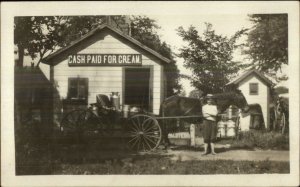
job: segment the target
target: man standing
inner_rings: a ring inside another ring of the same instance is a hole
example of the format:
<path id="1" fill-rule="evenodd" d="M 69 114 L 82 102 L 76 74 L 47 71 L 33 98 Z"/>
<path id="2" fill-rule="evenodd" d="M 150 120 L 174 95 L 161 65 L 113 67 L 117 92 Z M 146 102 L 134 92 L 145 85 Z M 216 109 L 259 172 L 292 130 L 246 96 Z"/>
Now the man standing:
<path id="1" fill-rule="evenodd" d="M 216 118 L 218 113 L 217 107 L 214 103 L 213 96 L 212 94 L 208 94 L 206 97 L 207 101 L 207 105 L 206 103 L 202 108 L 202 111 L 204 120 L 203 121 L 204 127 L 203 131 L 204 141 L 204 151 L 203 155 L 207 155 L 208 153 L 208 146 L 210 143 L 211 148 L 211 152 L 214 156 L 216 154 L 214 148 L 214 144 L 216 140 L 217 126 L 216 122 Z"/>

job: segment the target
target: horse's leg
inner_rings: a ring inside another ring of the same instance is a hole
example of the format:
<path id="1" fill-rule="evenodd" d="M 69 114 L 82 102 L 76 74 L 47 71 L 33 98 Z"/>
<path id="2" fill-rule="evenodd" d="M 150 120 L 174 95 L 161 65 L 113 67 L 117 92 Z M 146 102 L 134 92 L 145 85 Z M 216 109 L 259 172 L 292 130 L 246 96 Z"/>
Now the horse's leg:
<path id="1" fill-rule="evenodd" d="M 165 147 L 165 149 L 167 149 L 169 145 L 170 141 L 169 143 L 168 134 L 168 133 L 165 120 L 166 119 L 162 118 L 162 143 Z M 162 117 L 166 116 L 164 114 L 164 109 L 162 112 Z"/>

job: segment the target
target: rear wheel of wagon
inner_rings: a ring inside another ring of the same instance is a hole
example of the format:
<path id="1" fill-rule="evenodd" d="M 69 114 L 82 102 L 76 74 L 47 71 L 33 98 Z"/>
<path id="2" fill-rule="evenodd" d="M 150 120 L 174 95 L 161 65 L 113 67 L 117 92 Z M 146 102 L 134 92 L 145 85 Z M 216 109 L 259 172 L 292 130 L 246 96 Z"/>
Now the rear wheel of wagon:
<path id="1" fill-rule="evenodd" d="M 138 114 L 133 116 L 129 119 L 128 132 L 130 138 L 128 142 L 129 147 L 133 150 L 146 152 L 147 151 L 151 151 L 155 149 L 159 146 L 162 136 L 162 132 L 157 120 L 153 117 L 146 115 L 140 114 Z"/>
<path id="2" fill-rule="evenodd" d="M 100 116 L 95 114 L 93 111 L 89 110 L 86 110 L 82 113 L 81 113 L 78 119 L 78 125 L 81 132 L 81 135 L 84 141 L 90 140 L 97 139 L 102 136 L 104 131 L 103 118 Z"/>
<path id="3" fill-rule="evenodd" d="M 78 125 L 79 116 L 85 111 L 80 109 L 78 110 L 73 110 L 65 115 L 61 121 L 60 126 L 60 132 L 63 140 L 68 142 L 70 143 L 74 143 L 78 142 L 78 141 L 79 123 Z"/>

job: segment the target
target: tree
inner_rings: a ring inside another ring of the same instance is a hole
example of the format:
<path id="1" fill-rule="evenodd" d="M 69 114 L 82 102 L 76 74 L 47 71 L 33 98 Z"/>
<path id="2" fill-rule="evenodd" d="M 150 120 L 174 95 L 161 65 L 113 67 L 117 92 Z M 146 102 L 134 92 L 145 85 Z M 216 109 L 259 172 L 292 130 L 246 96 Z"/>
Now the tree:
<path id="1" fill-rule="evenodd" d="M 33 16 L 29 17 L 15 17 L 14 34 L 14 43 L 18 46 L 19 56 L 19 61 L 16 65 L 22 67 L 23 65 L 23 61 L 24 55 L 27 55 L 34 59 L 37 57 L 39 58 L 37 65 L 39 64 L 45 55 L 51 53 L 56 47 L 60 45 L 63 38 L 60 35 L 60 25 L 61 17 L 55 16 L 48 16 L 38 17 Z"/>
<path id="2" fill-rule="evenodd" d="M 185 67 L 192 70 L 192 76 L 184 76 L 191 80 L 191 84 L 198 89 L 206 93 L 214 93 L 221 92 L 226 84 L 230 79 L 234 77 L 239 70 L 245 66 L 239 62 L 233 61 L 233 57 L 232 55 L 234 51 L 239 45 L 236 44 L 238 38 L 246 32 L 246 29 L 243 29 L 235 33 L 232 37 L 228 38 L 220 35 L 217 35 L 213 29 L 211 24 L 206 23 L 206 29 L 203 34 L 203 36 L 199 36 L 197 31 L 195 27 L 190 26 L 188 30 L 184 30 L 181 26 L 177 29 L 179 36 L 181 36 L 183 40 L 187 42 L 188 45 L 181 48 L 178 56 L 183 58 Z"/>
<path id="3" fill-rule="evenodd" d="M 167 91 L 166 95 L 169 96 L 180 93 L 180 92 L 182 88 L 180 84 L 179 83 L 180 76 L 179 75 L 179 71 L 176 64 L 173 54 L 169 45 L 168 45 L 164 42 L 161 41 L 159 36 L 157 33 L 157 29 L 161 28 L 156 24 L 156 21 L 145 16 L 133 16 L 131 20 L 131 31 L 132 37 L 139 41 L 148 47 L 156 51 L 162 55 L 163 56 L 170 59 L 171 63 L 167 64 L 164 66 L 164 70 L 166 77 Z"/>
<path id="4" fill-rule="evenodd" d="M 104 16 L 33 16 L 29 17 L 15 17 L 14 34 L 14 43 L 18 46 L 19 56 L 19 61 L 17 65 L 23 67 L 23 60 L 24 56 L 29 56 L 33 59 L 37 59 L 37 67 L 45 56 L 49 55 L 53 52 L 59 47 L 63 47 L 69 44 L 76 39 L 82 36 L 91 30 L 103 23 Z"/>
<path id="5" fill-rule="evenodd" d="M 29 41 L 33 39 L 33 35 L 31 32 L 32 23 L 31 21 L 31 17 L 15 17 L 14 32 L 14 44 L 18 46 L 19 56 L 16 66 L 22 67 L 23 65 L 24 52 L 25 48 L 27 48 L 29 44 Z"/>
<path id="6" fill-rule="evenodd" d="M 288 18 L 287 14 L 254 14 L 249 16 L 251 21 L 254 25 L 250 31 L 248 35 L 247 43 L 247 47 L 244 52 L 247 56 L 248 55 L 252 62 L 252 67 L 266 73 L 273 74 L 280 70 L 281 70 L 283 64 L 288 64 Z"/>

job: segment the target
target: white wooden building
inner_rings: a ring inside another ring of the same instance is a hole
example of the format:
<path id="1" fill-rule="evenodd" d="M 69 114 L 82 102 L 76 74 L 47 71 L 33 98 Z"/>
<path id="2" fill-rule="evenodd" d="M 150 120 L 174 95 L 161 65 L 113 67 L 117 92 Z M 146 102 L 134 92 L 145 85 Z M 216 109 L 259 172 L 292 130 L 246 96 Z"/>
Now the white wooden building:
<path id="1" fill-rule="evenodd" d="M 84 100 L 85 104 L 96 103 L 96 94 L 105 94 L 108 96 L 113 92 L 118 92 L 120 96 L 120 104 L 141 105 L 149 111 L 158 114 L 161 103 L 165 96 L 165 87 L 164 65 L 171 61 L 158 53 L 139 42 L 128 35 L 109 25 L 104 24 L 67 46 L 48 56 L 43 62 L 50 67 L 50 81 L 54 84 L 59 96 L 59 100 Z"/>
<path id="2" fill-rule="evenodd" d="M 258 104 L 260 105 L 262 110 L 265 127 L 266 128 L 270 127 L 269 126 L 270 120 L 270 111 L 269 107 L 270 101 L 270 89 L 273 84 L 272 82 L 261 73 L 257 70 L 253 69 L 245 72 L 227 84 L 228 85 L 233 86 L 242 91 L 249 105 L 250 104 Z"/>

